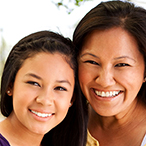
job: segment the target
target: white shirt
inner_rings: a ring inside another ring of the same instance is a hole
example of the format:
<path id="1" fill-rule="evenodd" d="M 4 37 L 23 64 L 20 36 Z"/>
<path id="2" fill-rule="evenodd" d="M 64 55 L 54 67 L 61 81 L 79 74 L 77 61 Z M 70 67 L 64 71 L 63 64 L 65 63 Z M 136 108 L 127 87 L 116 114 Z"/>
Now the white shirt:
<path id="1" fill-rule="evenodd" d="M 142 142 L 141 146 L 146 146 L 146 135 L 145 135 Z"/>

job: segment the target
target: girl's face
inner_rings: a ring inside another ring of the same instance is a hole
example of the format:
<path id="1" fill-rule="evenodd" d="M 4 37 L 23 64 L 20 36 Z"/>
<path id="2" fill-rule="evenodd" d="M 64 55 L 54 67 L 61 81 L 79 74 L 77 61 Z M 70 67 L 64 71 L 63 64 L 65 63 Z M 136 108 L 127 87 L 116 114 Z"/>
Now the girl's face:
<path id="1" fill-rule="evenodd" d="M 52 54 L 48 53 L 39 53 L 31 58 L 26 59 L 23 65 L 18 72 L 15 79 L 14 86 L 12 90 L 13 102 L 13 111 L 11 115 L 12 119 L 16 125 L 22 128 L 37 134 L 44 134 L 60 123 L 65 117 L 69 109 L 73 93 L 75 81 L 74 78 L 74 72 L 61 54 L 57 53 Z"/>
<path id="2" fill-rule="evenodd" d="M 93 31 L 85 40 L 83 45 L 82 50 L 79 56 L 79 79 L 81 88 L 84 94 L 92 107 L 95 111 L 97 113 L 103 116 L 111 116 L 116 115 L 134 107 L 135 102 L 137 99 L 137 95 L 144 81 L 144 67 L 145 69 L 144 59 L 141 53 L 139 52 L 137 43 L 133 36 L 132 36 L 124 30 L 120 28 L 113 28 L 108 30 L 102 31 Z"/>

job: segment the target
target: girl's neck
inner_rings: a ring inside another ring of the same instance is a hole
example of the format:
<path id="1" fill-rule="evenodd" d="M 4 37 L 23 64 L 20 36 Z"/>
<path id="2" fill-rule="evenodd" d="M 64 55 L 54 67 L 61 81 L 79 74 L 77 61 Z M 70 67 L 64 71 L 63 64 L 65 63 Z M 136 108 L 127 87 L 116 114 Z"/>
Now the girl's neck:
<path id="1" fill-rule="evenodd" d="M 43 136 L 42 134 L 37 134 L 30 131 L 26 128 L 25 128 L 19 123 L 15 122 L 15 118 L 14 120 L 12 117 L 13 112 L 11 115 L 0 123 L 0 130 L 2 135 L 7 139 L 10 144 L 10 145 L 15 146 L 19 145 L 24 146 L 28 145 L 31 146 L 40 146 L 41 144 L 41 143 Z"/>

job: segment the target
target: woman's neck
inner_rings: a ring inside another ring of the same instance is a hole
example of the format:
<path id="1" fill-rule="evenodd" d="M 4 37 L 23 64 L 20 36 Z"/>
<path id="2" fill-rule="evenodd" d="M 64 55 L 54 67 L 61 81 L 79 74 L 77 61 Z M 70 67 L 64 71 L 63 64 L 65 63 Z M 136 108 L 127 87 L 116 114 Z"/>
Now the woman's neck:
<path id="1" fill-rule="evenodd" d="M 127 126 L 132 123 L 137 123 L 142 122 L 140 121 L 146 118 L 146 117 L 143 116 L 143 113 L 146 113 L 146 106 L 141 103 L 142 102 L 137 101 L 133 104 L 134 105 L 124 110 L 120 113 L 116 114 L 118 115 L 111 116 L 107 117 L 109 116 L 102 116 L 96 113 L 93 108 L 92 108 L 90 104 L 89 107 L 89 117 L 88 128 L 91 129 L 96 129 L 95 127 L 101 128 L 105 130 L 108 129 L 117 129 Z M 138 118 L 139 117 L 141 118 Z M 136 122 L 133 122 L 134 121 Z"/>
<path id="2" fill-rule="evenodd" d="M 107 117 L 102 116 L 97 114 L 92 108 L 90 105 L 89 110 L 89 116 L 88 129 L 90 133 L 94 138 L 98 140 L 101 146 L 107 145 L 112 146 L 117 146 L 117 145 L 121 146 L 125 145 L 126 146 L 132 145 L 135 146 L 140 145 L 144 136 L 146 133 L 146 105 L 140 102 L 137 102 L 134 107 L 128 110 L 123 112 L 118 115 Z"/>

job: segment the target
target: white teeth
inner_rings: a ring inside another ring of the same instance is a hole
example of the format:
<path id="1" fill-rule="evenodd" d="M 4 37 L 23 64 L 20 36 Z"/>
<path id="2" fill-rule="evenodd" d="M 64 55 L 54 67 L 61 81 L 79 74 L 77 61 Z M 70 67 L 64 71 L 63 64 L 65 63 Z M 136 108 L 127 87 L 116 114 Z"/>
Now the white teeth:
<path id="1" fill-rule="evenodd" d="M 50 114 L 42 113 L 31 110 L 31 112 L 40 117 L 49 117 L 53 114 Z"/>
<path id="2" fill-rule="evenodd" d="M 95 90 L 95 92 L 98 96 L 105 97 L 112 97 L 117 95 L 121 92 L 119 91 L 109 91 L 111 92 L 98 91 Z"/>

